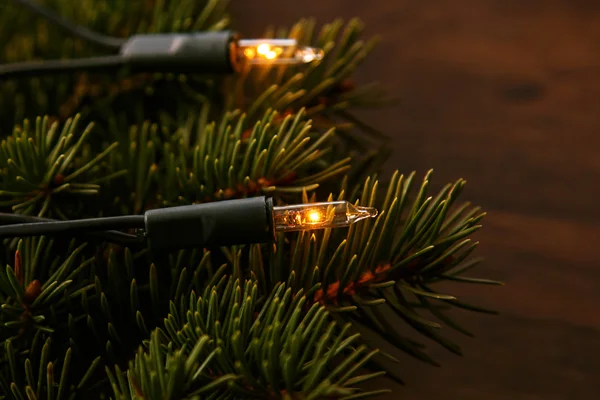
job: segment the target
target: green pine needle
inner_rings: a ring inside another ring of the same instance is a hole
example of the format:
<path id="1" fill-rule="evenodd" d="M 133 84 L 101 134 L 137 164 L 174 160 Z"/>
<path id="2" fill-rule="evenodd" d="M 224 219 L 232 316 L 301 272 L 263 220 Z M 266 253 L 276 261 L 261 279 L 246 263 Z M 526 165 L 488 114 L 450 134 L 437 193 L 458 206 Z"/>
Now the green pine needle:
<path id="1" fill-rule="evenodd" d="M 71 313 L 78 312 L 72 306 L 71 302 L 87 295 L 86 290 L 88 286 L 86 276 L 92 265 L 94 259 L 86 259 L 80 254 L 85 245 L 70 249 L 68 256 L 51 258 L 44 257 L 53 249 L 53 242 L 43 237 L 20 240 L 14 253 L 12 265 L 8 265 L 4 270 L 0 269 L 0 297 L 2 304 L 0 315 L 2 324 L 5 328 L 0 328 L 3 338 L 19 333 L 20 340 L 30 337 L 38 330 L 53 331 L 55 327 L 52 321 L 58 318 L 62 319 Z"/>
<path id="2" fill-rule="evenodd" d="M 217 378 L 208 377 L 209 372 L 206 361 L 213 358 L 218 350 L 209 348 L 211 340 L 208 336 L 201 336 L 187 355 L 182 349 L 176 350 L 169 350 L 164 347 L 158 331 L 153 331 L 147 349 L 140 348 L 134 359 L 130 363 L 128 371 L 124 375 L 117 366 L 114 373 L 110 369 L 106 370 L 112 388 L 116 397 L 120 399 L 195 399 L 199 395 L 219 391 L 226 391 L 229 386 L 237 377 L 233 374 L 224 375 Z"/>
<path id="3" fill-rule="evenodd" d="M 31 128 L 27 119 L 21 127 L 16 127 L 13 134 L 2 141 L 0 145 L 0 173 L 1 179 L 0 206 L 12 208 L 15 213 L 40 216 L 53 215 L 60 217 L 68 214 L 67 210 L 63 210 L 56 198 L 63 196 L 86 196 L 99 194 L 100 185 L 89 183 L 93 176 L 99 177 L 103 172 L 101 162 L 116 146 L 116 143 L 108 147 L 94 158 L 88 158 L 89 154 L 82 150 L 93 127 L 91 123 L 79 136 L 77 127 L 80 117 L 76 116 L 65 123 L 59 132 L 59 125 L 56 121 L 50 125 L 48 117 L 36 119 L 35 127 Z"/>
<path id="4" fill-rule="evenodd" d="M 73 355 L 73 349 L 69 347 L 62 353 L 57 353 L 53 351 L 50 338 L 47 338 L 41 350 L 31 354 L 18 354 L 12 346 L 10 341 L 6 341 L 4 356 L 8 358 L 9 362 L 7 366 L 3 366 L 2 374 L 0 378 L 0 390 L 6 393 L 10 393 L 17 399 L 34 399 L 45 398 L 58 400 L 78 398 L 77 396 L 89 396 L 90 379 L 97 370 L 101 361 L 99 357 L 84 371 L 79 371 L 71 366 L 74 361 L 82 361 Z M 50 361 L 50 355 L 56 361 Z M 34 363 L 39 368 L 32 368 Z"/>
<path id="5" fill-rule="evenodd" d="M 212 360 L 205 378 L 218 381 L 224 376 L 237 376 L 227 389 L 245 398 L 283 398 L 301 393 L 308 398 L 321 398 L 349 396 L 359 391 L 351 385 L 380 375 L 359 375 L 358 370 L 377 352 L 363 353 L 365 348 L 353 350 L 353 344 L 359 337 L 346 335 L 351 325 L 340 327 L 333 322 L 327 323 L 329 313 L 325 307 L 315 305 L 306 313 L 307 299 L 302 290 L 296 293 L 282 284 L 276 285 L 269 297 L 263 301 L 258 296 L 258 284 L 252 281 L 241 283 L 230 276 L 223 290 L 219 290 L 217 285 L 205 293 L 209 296 L 199 297 L 193 292 L 181 303 L 187 305 L 179 313 L 176 306 L 163 323 L 172 345 L 193 359 L 185 364 L 191 365 L 200 353 L 207 360 Z M 351 372 L 344 368 L 333 368 L 340 363 L 352 365 Z M 156 333 L 150 343 L 150 350 L 157 347 L 154 343 Z M 198 343 L 206 344 L 206 349 L 200 349 Z M 353 361 L 361 354 L 360 362 Z"/>

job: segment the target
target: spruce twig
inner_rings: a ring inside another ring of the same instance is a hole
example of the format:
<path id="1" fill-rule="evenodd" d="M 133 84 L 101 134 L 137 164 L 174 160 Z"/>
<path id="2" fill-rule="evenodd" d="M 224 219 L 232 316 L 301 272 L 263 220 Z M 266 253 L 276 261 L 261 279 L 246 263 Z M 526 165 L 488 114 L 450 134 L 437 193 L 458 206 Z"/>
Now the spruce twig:
<path id="1" fill-rule="evenodd" d="M 57 121 L 49 126 L 49 117 L 37 118 L 33 129 L 26 120 L 22 127 L 16 127 L 13 135 L 3 140 L 0 145 L 0 174 L 1 180 L 0 207 L 11 207 L 12 211 L 19 214 L 43 216 L 54 214 L 61 218 L 70 213 L 61 207 L 56 199 L 67 196 L 65 202 L 73 201 L 68 197 L 82 197 L 98 195 L 100 185 L 90 182 L 90 176 L 98 176 L 103 173 L 101 162 L 118 144 L 109 145 L 103 152 L 89 159 L 89 153 L 83 150 L 93 127 L 91 124 L 78 136 L 77 127 L 80 117 L 76 117 L 66 122 L 60 131 Z M 113 177 L 123 173 L 122 171 L 116 173 Z"/>
<path id="2" fill-rule="evenodd" d="M 340 135 L 339 139 L 351 143 L 361 151 L 365 151 L 368 141 L 352 132 L 349 127 L 358 128 L 369 136 L 371 140 L 388 141 L 386 136 L 351 115 L 348 111 L 358 108 L 382 106 L 393 102 L 378 83 L 372 83 L 358 88 L 351 75 L 375 47 L 379 41 L 378 37 L 362 39 L 364 24 L 358 19 L 353 19 L 344 24 L 341 18 L 325 25 L 319 30 L 315 30 L 316 22 L 312 19 L 302 19 L 289 29 L 267 29 L 265 37 L 294 38 L 302 45 L 314 46 L 324 50 L 326 56 L 319 62 L 314 62 L 307 66 L 301 65 L 295 68 L 276 66 L 269 68 L 248 69 L 239 79 L 229 100 L 230 107 L 246 109 L 250 120 L 258 118 L 267 108 L 293 113 L 302 108 L 306 108 L 308 117 L 315 119 L 315 127 L 325 130 L 335 127 Z M 259 93 L 258 97 L 249 96 L 248 93 Z"/>
<path id="3" fill-rule="evenodd" d="M 337 199 L 347 199 L 358 205 L 377 206 L 380 212 L 376 220 L 353 225 L 346 231 L 328 229 L 323 231 L 302 232 L 287 246 L 279 247 L 269 258 L 253 256 L 249 267 L 258 276 L 266 276 L 275 287 L 282 276 L 295 275 L 294 288 L 309 291 L 316 281 L 321 286 L 312 293 L 311 300 L 326 307 L 339 321 L 349 321 L 358 326 L 368 327 L 395 346 L 424 361 L 437 364 L 423 352 L 420 345 L 398 335 L 389 323 L 389 313 L 395 314 L 408 325 L 453 352 L 460 354 L 460 348 L 437 333 L 442 324 L 464 333 L 468 332 L 456 323 L 438 307 L 439 303 L 478 311 L 477 307 L 464 304 L 454 296 L 436 292 L 431 285 L 444 281 L 498 285 L 502 283 L 463 276 L 462 271 L 473 266 L 478 260 L 468 258 L 478 243 L 472 243 L 469 237 L 481 227 L 480 222 L 484 215 L 478 208 L 460 207 L 451 213 L 465 182 L 460 180 L 443 188 L 436 197 L 428 197 L 427 193 L 431 175 L 431 170 L 425 177 L 414 199 L 410 199 L 410 190 L 413 185 L 414 173 L 405 177 L 396 172 L 384 190 L 380 190 L 378 180 L 368 178 L 361 189 L 349 194 L 344 186 Z M 429 321 L 413 305 L 415 301 L 430 311 L 441 323 Z M 260 246 L 255 245 L 251 254 L 258 254 Z M 374 343 L 367 341 L 368 346 L 378 348 Z M 314 197 L 310 200 L 305 195 L 305 202 L 315 201 Z M 327 201 L 335 200 L 332 194 Z M 276 275 L 269 273 L 276 270 Z"/>
<path id="4" fill-rule="evenodd" d="M 181 309 L 173 303 L 172 311 L 164 322 L 166 334 L 176 349 L 180 349 L 191 358 L 186 364 L 193 364 L 198 352 L 198 344 L 204 342 L 208 344 L 204 357 L 210 363 L 205 377 L 217 382 L 228 376 L 238 377 L 231 381 L 227 390 L 245 398 L 268 399 L 303 398 L 309 399 L 332 398 L 343 398 L 361 393 L 354 384 L 379 376 L 383 373 L 361 375 L 359 371 L 378 351 L 368 351 L 365 346 L 354 347 L 359 337 L 347 335 L 350 325 L 339 326 L 329 320 L 328 312 L 324 306 L 314 304 L 308 313 L 304 312 L 309 300 L 302 289 L 295 293 L 283 283 L 276 285 L 266 299 L 260 299 L 257 282 L 249 281 L 242 283 L 232 277 L 225 277 L 222 285 L 208 286 L 201 297 L 194 292 L 181 299 Z"/>
<path id="5" fill-rule="evenodd" d="M 0 376 L 0 390 L 15 399 L 28 399 L 33 400 L 41 398 L 55 399 L 57 400 L 78 398 L 78 396 L 90 396 L 90 379 L 96 372 L 101 361 L 99 356 L 88 368 L 82 371 L 72 367 L 72 363 L 77 358 L 73 354 L 73 349 L 69 347 L 64 353 L 58 355 L 53 352 L 51 339 L 47 338 L 39 352 L 27 355 L 19 354 L 13 347 L 10 341 L 6 341 L 4 354 L 10 361 L 8 366 Z"/>
<path id="6" fill-rule="evenodd" d="M 0 270 L 0 297 L 2 301 L 1 312 L 3 329 L 0 329 L 3 338 L 11 338 L 20 344 L 29 342 L 37 331 L 49 332 L 66 327 L 67 315 L 77 314 L 77 309 L 72 306 L 72 302 L 79 301 L 82 296 L 88 296 L 92 289 L 85 279 L 94 262 L 93 258 L 85 259 L 81 254 L 85 245 L 76 247 L 72 244 L 68 250 L 70 256 L 46 258 L 46 254 L 54 250 L 53 242 L 42 238 L 29 238 L 18 242 L 14 255 L 14 263 Z"/>
<path id="7" fill-rule="evenodd" d="M 323 157 L 332 153 L 331 147 L 335 140 L 334 130 L 330 130 L 322 134 L 315 131 L 304 110 L 284 116 L 269 110 L 260 121 L 249 127 L 247 117 L 239 111 L 226 114 L 219 123 L 208 123 L 204 118 L 193 126 L 172 133 L 156 124 L 145 123 L 131 128 L 129 140 L 110 156 L 111 171 L 127 170 L 125 178 L 110 185 L 111 193 L 118 193 L 117 197 L 109 200 L 118 206 L 118 212 L 130 212 L 137 213 L 151 208 L 254 196 L 263 194 L 287 197 L 300 194 L 304 190 L 313 190 L 350 170 L 350 158 L 334 155 L 331 162 L 323 164 Z"/>

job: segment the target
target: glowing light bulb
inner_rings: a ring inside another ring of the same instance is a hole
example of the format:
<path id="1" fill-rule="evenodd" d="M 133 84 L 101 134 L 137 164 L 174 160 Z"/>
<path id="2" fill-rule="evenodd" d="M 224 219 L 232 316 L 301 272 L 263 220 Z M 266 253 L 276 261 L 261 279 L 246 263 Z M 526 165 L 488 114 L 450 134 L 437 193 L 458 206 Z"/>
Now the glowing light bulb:
<path id="1" fill-rule="evenodd" d="M 263 43 L 257 46 L 257 53 L 263 55 L 267 54 L 270 50 L 270 45 L 266 43 Z"/>
<path id="2" fill-rule="evenodd" d="M 316 48 L 299 46 L 295 39 L 242 39 L 237 42 L 238 53 L 251 64 L 259 65 L 290 64 L 308 63 L 322 59 L 324 54 L 323 50 Z"/>
<path id="3" fill-rule="evenodd" d="M 356 206 L 346 201 L 336 201 L 332 202 L 313 203 L 273 207 L 273 213 L 274 227 L 276 231 L 293 231 L 317 229 L 345 227 L 364 219 L 377 217 L 378 213 L 377 209 L 370 207 Z"/>
<path id="4" fill-rule="evenodd" d="M 318 222 L 321 220 L 322 216 L 320 212 L 315 210 L 316 211 L 311 211 L 309 214 L 309 221 L 313 223 Z"/>

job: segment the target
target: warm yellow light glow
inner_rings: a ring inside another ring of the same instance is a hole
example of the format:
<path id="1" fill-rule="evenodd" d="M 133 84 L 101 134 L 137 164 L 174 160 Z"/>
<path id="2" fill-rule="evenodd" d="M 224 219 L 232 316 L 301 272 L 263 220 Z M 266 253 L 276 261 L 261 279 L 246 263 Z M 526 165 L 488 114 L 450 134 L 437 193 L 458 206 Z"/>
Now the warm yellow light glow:
<path id="1" fill-rule="evenodd" d="M 314 203 L 275 207 L 273 210 L 273 217 L 274 227 L 276 231 L 292 231 L 331 228 L 345 227 L 363 219 L 376 217 L 379 214 L 375 208 L 369 207 L 356 206 L 345 201 L 333 201 L 335 202 Z"/>
<path id="2" fill-rule="evenodd" d="M 311 211 L 309 214 L 309 221 L 314 222 L 319 222 L 321 219 L 321 213 L 318 211 Z"/>
<path id="3" fill-rule="evenodd" d="M 269 44 L 265 43 L 258 45 L 257 50 L 258 54 L 265 55 L 271 51 L 270 46 Z"/>
<path id="4" fill-rule="evenodd" d="M 324 54 L 322 50 L 315 48 L 298 46 L 296 39 L 250 39 L 246 40 L 238 40 L 237 46 L 239 54 L 252 64 L 262 64 L 266 65 L 277 64 L 293 64 L 306 63 L 321 60 Z"/>

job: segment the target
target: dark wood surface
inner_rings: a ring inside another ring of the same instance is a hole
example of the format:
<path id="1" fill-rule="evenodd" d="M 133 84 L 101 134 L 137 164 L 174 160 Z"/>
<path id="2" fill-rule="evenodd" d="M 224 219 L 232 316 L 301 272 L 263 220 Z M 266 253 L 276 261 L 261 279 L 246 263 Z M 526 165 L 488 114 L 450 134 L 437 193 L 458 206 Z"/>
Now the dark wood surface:
<path id="1" fill-rule="evenodd" d="M 315 16 L 321 24 L 338 17 L 360 17 L 367 25 L 368 34 L 382 34 L 383 42 L 360 71 L 359 80 L 365 82 L 378 78 L 403 100 L 398 107 L 364 114 L 370 122 L 394 137 L 395 160 L 390 167 L 423 173 L 434 167 L 436 187 L 462 176 L 469 182 L 463 197 L 483 206 L 490 213 L 478 238 L 482 244 L 479 254 L 488 260 L 479 273 L 503 280 L 507 286 L 499 288 L 453 287 L 453 292 L 470 301 L 501 310 L 500 317 L 466 314 L 460 319 L 478 335 L 474 339 L 460 338 L 466 356 L 459 358 L 433 346 L 430 352 L 444 364 L 441 368 L 430 368 L 407 358 L 399 368 L 408 383 L 406 387 L 393 386 L 396 394 L 386 398 L 423 399 L 572 399 L 597 398 L 600 394 L 600 29 L 600 3 L 596 0 L 325 0 L 282 1 L 278 0 L 232 1 L 235 24 L 249 34 L 259 34 L 266 24 L 289 25 L 300 17 Z"/>

